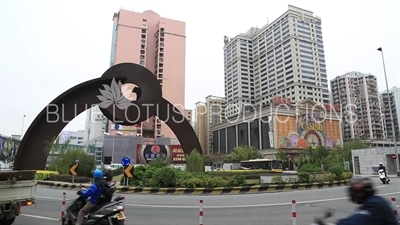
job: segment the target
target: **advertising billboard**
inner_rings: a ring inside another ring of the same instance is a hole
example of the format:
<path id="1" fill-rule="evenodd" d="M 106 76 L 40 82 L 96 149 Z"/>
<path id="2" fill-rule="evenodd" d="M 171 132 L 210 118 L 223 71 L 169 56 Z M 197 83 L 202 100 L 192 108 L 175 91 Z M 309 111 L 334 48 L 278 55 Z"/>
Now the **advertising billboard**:
<path id="1" fill-rule="evenodd" d="M 168 146 L 166 145 L 144 145 L 138 144 L 137 147 L 137 162 L 141 163 L 142 164 L 147 164 L 154 160 L 158 158 L 166 159 L 170 157 L 170 150 Z"/>
<path id="2" fill-rule="evenodd" d="M 170 149 L 171 153 L 170 162 L 173 163 L 177 164 L 182 163 L 186 163 L 185 154 L 181 146 L 179 145 L 170 145 Z"/>
<path id="3" fill-rule="evenodd" d="M 111 128 L 112 130 L 127 131 L 137 131 L 137 127 L 136 127 L 137 125 L 130 126 L 120 125 L 115 123 L 111 123 Z"/>

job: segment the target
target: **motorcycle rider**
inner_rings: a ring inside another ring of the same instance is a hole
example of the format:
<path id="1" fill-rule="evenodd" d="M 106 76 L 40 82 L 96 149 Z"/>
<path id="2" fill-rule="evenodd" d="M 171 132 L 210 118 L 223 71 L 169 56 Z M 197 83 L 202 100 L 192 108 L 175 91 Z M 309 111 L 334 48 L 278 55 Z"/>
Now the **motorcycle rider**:
<path id="1" fill-rule="evenodd" d="M 101 197 L 102 193 L 101 185 L 108 185 L 106 181 L 104 180 L 102 171 L 98 169 L 96 169 L 93 173 L 93 177 L 95 181 L 90 187 L 88 190 L 84 191 L 79 190 L 77 194 L 86 197 L 90 197 L 90 199 L 79 212 L 77 218 L 76 225 L 82 225 L 83 221 L 84 221 L 84 217 L 92 208 L 98 204 L 99 204 L 99 198 Z"/>
<path id="2" fill-rule="evenodd" d="M 375 190 L 373 186 L 372 181 L 367 177 L 354 177 L 349 183 L 348 194 L 352 202 L 356 203 L 361 205 L 357 211 L 351 216 L 347 218 L 342 219 L 338 221 L 337 225 L 398 225 L 398 223 L 390 205 L 385 199 L 379 196 L 375 195 Z"/>
<path id="3" fill-rule="evenodd" d="M 379 163 L 378 171 L 379 170 L 381 169 L 384 170 L 385 176 L 389 182 L 391 180 L 388 178 L 386 168 L 383 164 L 384 163 Z"/>
<path id="4" fill-rule="evenodd" d="M 111 169 L 107 169 L 104 174 L 104 179 L 108 182 L 112 181 L 113 175 L 113 171 L 112 173 Z"/>

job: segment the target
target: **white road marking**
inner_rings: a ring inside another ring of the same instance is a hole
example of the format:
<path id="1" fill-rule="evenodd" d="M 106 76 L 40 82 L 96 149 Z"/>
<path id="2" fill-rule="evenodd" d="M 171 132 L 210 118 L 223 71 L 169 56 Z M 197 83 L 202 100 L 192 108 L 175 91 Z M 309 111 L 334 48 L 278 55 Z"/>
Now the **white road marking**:
<path id="1" fill-rule="evenodd" d="M 22 216 L 34 218 L 48 220 L 56 221 L 60 221 L 60 219 L 58 219 L 47 217 L 40 216 L 34 215 L 24 214 L 20 214 L 20 216 Z"/>
<path id="2" fill-rule="evenodd" d="M 35 198 L 37 198 L 41 199 L 39 198 L 43 199 L 58 200 L 62 200 L 62 198 L 49 197 L 45 196 L 35 196 Z M 72 199 L 66 199 L 66 201 L 70 201 Z"/>
<path id="3" fill-rule="evenodd" d="M 293 203 L 289 202 L 284 202 L 280 203 L 266 204 L 244 205 L 237 205 L 217 206 L 209 206 L 205 205 L 202 207 L 211 209 L 222 208 L 227 208 L 225 209 L 232 208 L 247 208 L 262 207 L 275 206 L 290 205 Z M 126 203 L 125 206 L 139 207 L 156 208 L 185 208 L 196 209 L 200 207 L 198 206 L 188 206 L 158 205 L 150 205 L 134 204 L 130 204 Z M 346 200 L 349 198 L 347 197 L 340 197 L 342 198 L 321 199 L 316 200 L 302 201 L 296 202 L 296 204 L 306 204 L 311 203 L 326 202 L 331 201 Z M 397 194 L 400 194 L 400 192 L 394 192 L 390 193 L 381 194 L 378 196 L 385 196 Z"/>

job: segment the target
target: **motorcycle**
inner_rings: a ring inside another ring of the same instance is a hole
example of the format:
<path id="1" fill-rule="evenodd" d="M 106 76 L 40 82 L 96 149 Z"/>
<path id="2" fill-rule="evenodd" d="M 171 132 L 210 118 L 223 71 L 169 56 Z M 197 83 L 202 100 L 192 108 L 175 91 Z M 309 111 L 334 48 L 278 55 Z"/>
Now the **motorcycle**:
<path id="1" fill-rule="evenodd" d="M 385 173 L 383 169 L 379 169 L 381 170 L 378 170 L 379 177 L 383 184 L 388 184 L 390 180 L 389 178 L 386 178 Z"/>
<path id="2" fill-rule="evenodd" d="M 313 225 L 334 225 L 336 224 L 330 223 L 326 223 L 326 220 L 331 217 L 333 216 L 333 210 L 327 210 L 322 218 L 318 218 L 317 216 L 314 220 L 314 223 L 310 224 Z"/>
<path id="3" fill-rule="evenodd" d="M 122 206 L 124 198 L 121 196 L 117 196 L 113 201 L 100 205 L 93 207 L 90 211 L 85 217 L 83 225 L 124 225 L 124 221 L 126 221 L 126 217 L 123 211 L 124 207 Z M 80 196 L 69 204 L 66 210 L 66 213 L 62 219 L 62 225 L 75 225 L 78 213 L 86 203 L 87 197 Z M 112 190 L 113 194 L 115 191 L 116 182 L 108 182 Z M 83 191 L 81 184 L 80 191 Z"/>

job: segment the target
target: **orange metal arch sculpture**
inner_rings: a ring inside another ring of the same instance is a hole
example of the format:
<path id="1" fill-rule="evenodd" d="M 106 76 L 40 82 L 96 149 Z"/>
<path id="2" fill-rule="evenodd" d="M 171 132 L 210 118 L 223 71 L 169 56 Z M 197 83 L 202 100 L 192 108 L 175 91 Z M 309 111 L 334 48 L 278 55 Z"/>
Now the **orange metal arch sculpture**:
<path id="1" fill-rule="evenodd" d="M 24 136 L 20 144 L 14 163 L 14 170 L 39 170 L 45 168 L 46 161 L 48 156 L 45 151 L 45 140 L 51 140 L 60 133 L 65 126 L 74 118 L 81 113 L 95 105 L 99 105 L 102 112 L 109 120 L 122 125 L 133 125 L 144 121 L 153 116 L 157 116 L 167 124 L 175 134 L 180 142 L 185 153 L 189 154 L 193 149 L 197 149 L 202 154 L 202 150 L 199 141 L 191 125 L 175 106 L 163 98 L 161 88 L 157 79 L 147 68 L 133 63 L 123 63 L 112 66 L 104 73 L 101 78 L 94 79 L 80 84 L 68 90 L 59 96 L 43 109 L 30 126 Z M 135 101 L 131 101 L 123 97 L 120 85 L 131 83 L 135 84 L 139 87 L 136 92 L 138 97 Z"/>

